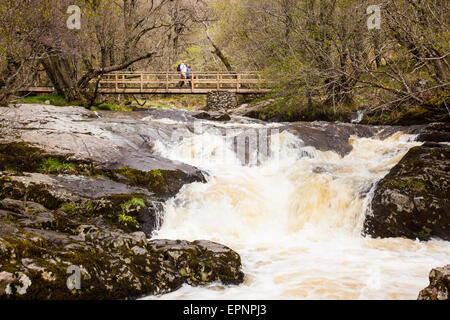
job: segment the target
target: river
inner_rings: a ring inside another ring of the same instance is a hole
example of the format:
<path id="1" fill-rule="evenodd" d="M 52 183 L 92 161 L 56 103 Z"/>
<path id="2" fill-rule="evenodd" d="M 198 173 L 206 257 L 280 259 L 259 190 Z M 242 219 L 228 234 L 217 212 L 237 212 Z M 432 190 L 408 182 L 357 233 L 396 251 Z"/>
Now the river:
<path id="1" fill-rule="evenodd" d="M 432 268 L 442 266 L 450 261 L 450 242 L 436 240 L 423 242 L 399 238 L 375 239 L 362 235 L 365 216 L 370 214 L 370 204 L 375 186 L 402 158 L 410 148 L 419 145 L 414 136 L 398 132 L 383 140 L 379 137 L 363 138 L 352 136 L 349 142 L 353 148 L 349 154 L 341 155 L 334 151 L 320 151 L 304 144 L 301 138 L 287 131 L 278 130 L 276 125 L 242 124 L 238 130 L 234 127 L 230 137 L 210 130 L 198 130 L 171 141 L 160 141 L 155 144 L 155 150 L 164 157 L 196 166 L 209 173 L 206 184 L 196 183 L 184 187 L 177 196 L 167 202 L 161 215 L 162 223 L 153 238 L 194 240 L 205 239 L 225 244 L 238 252 L 242 258 L 243 270 L 246 275 L 244 284 L 231 287 L 215 284 L 200 288 L 186 286 L 175 292 L 161 296 L 155 299 L 397 299 L 416 299 L 419 291 L 428 285 L 428 273 Z M 244 145 L 251 149 L 244 153 L 234 150 L 233 139 L 246 129 L 264 129 L 268 136 L 268 152 L 260 158 L 261 146 L 252 150 L 251 138 Z"/>

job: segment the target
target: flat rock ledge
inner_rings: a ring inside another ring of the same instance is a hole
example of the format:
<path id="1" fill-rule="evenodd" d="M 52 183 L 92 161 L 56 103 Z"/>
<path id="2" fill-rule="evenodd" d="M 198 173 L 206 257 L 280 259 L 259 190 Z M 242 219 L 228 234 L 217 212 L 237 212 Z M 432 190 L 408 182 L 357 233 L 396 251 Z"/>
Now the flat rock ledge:
<path id="1" fill-rule="evenodd" d="M 446 265 L 445 267 L 440 268 L 436 268 L 431 271 L 429 277 L 430 285 L 419 293 L 418 300 L 450 300 L 450 265 Z"/>
<path id="2" fill-rule="evenodd" d="M 30 299 L 47 300 L 97 299 L 131 299 L 149 295 L 157 295 L 167 293 L 178 289 L 184 284 L 196 286 L 219 282 L 225 285 L 236 285 L 243 282 L 244 276 L 241 270 L 241 261 L 239 255 L 231 249 L 219 244 L 207 241 L 196 241 L 148 240 L 143 232 L 127 233 L 114 227 L 98 216 L 89 222 L 82 217 L 72 216 L 62 211 L 51 211 L 36 203 L 7 199 L 0 201 L 0 300 Z"/>

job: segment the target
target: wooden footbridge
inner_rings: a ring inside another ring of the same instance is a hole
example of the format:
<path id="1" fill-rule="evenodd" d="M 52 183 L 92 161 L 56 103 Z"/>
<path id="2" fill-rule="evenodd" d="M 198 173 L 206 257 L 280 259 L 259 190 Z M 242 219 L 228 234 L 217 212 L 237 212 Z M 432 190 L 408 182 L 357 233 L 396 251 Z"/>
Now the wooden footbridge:
<path id="1" fill-rule="evenodd" d="M 103 75 L 100 80 L 99 85 L 98 92 L 104 94 L 204 94 L 214 91 L 227 91 L 242 94 L 253 94 L 270 92 L 268 82 L 255 72 L 193 72 L 190 79 L 182 79 L 180 73 L 174 72 L 117 72 Z M 23 89 L 23 91 L 38 93 L 52 93 L 54 89 L 48 80 L 36 79 L 32 86 Z M 92 80 L 93 83 L 98 80 Z"/>

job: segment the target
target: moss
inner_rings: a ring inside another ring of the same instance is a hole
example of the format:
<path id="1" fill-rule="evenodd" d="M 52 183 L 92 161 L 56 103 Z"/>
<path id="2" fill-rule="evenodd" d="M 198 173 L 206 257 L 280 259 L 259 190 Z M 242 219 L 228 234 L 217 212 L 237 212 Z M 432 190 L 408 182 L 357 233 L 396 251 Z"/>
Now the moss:
<path id="1" fill-rule="evenodd" d="M 111 180 L 111 177 L 109 176 L 105 173 L 103 173 L 93 172 L 93 173 L 89 175 L 94 178 L 98 178 L 106 180 Z"/>
<path id="2" fill-rule="evenodd" d="M 88 176 L 100 176 L 106 179 L 109 179 L 109 172 L 96 168 L 92 162 L 88 161 L 69 161 L 68 159 L 71 155 L 62 156 L 58 155 L 50 155 L 40 148 L 34 147 L 30 144 L 25 142 L 12 142 L 14 143 L 0 144 L 0 171 L 7 171 L 18 174 L 25 172 L 38 172 L 46 174 L 60 173 L 77 174 Z"/>
<path id="3" fill-rule="evenodd" d="M 125 207 L 127 208 L 131 206 L 141 207 L 145 207 L 145 201 L 143 199 L 139 198 L 132 198 L 132 199 L 125 203 L 124 206 Z"/>
<path id="4" fill-rule="evenodd" d="M 156 177 L 163 178 L 163 175 L 161 171 L 162 170 L 156 169 L 155 170 L 151 170 L 150 173 L 152 174 Z"/>
<path id="5" fill-rule="evenodd" d="M 0 188 L 0 198 L 8 198 L 18 200 L 35 202 L 40 204 L 51 210 L 55 210 L 61 207 L 63 201 L 55 196 L 46 189 L 49 188 L 45 185 L 41 185 L 33 184 L 27 186 L 21 183 L 17 182 L 11 183 L 8 178 L 2 177 L 4 178 L 0 178 L 1 187 Z"/>
<path id="6" fill-rule="evenodd" d="M 38 170 L 39 173 L 48 174 L 72 174 L 76 173 L 76 167 L 75 165 L 71 163 L 61 162 L 57 160 L 52 158 L 48 158 L 41 162 L 41 163 Z"/>
<path id="7" fill-rule="evenodd" d="M 133 169 L 128 167 L 123 167 L 112 171 L 115 173 L 126 177 L 128 183 L 137 186 L 144 187 L 153 192 L 160 194 L 162 189 L 165 182 L 164 175 L 165 172 L 160 170 L 154 170 L 147 172 L 143 172 L 139 170 Z"/>
<path id="8" fill-rule="evenodd" d="M 395 188 L 403 190 L 408 189 L 418 192 L 424 191 L 428 188 L 427 187 L 424 181 L 417 178 L 410 178 L 406 179 L 385 179 L 383 182 L 383 187 L 386 188 Z"/>
<path id="9" fill-rule="evenodd" d="M 137 212 L 146 207 L 145 200 L 140 198 L 133 197 L 133 198 L 122 204 L 121 205 L 122 213 L 119 214 L 118 219 L 119 222 L 128 226 L 129 224 L 133 224 L 134 226 L 139 227 L 139 223 L 135 217 L 129 214 Z"/>
<path id="10" fill-rule="evenodd" d="M 60 208 L 60 210 L 70 213 L 72 213 L 79 212 L 81 208 L 76 204 L 72 202 L 68 203 L 64 203 Z"/>
<path id="11" fill-rule="evenodd" d="M 199 172 L 195 174 L 189 174 L 180 170 L 152 170 L 147 172 L 134 169 L 127 167 L 122 167 L 117 169 L 112 170 L 111 175 L 113 176 L 113 180 L 131 185 L 145 188 L 154 194 L 159 198 L 168 198 L 176 195 L 185 184 L 197 182 L 205 182 L 204 176 Z"/>
<path id="12" fill-rule="evenodd" d="M 139 227 L 139 223 L 136 218 L 129 215 L 125 213 L 121 213 L 120 215 L 119 213 L 118 220 L 119 222 L 124 224 L 128 226 L 128 224 L 133 224 L 137 227 Z"/>
<path id="13" fill-rule="evenodd" d="M 39 167 L 41 161 L 44 156 L 44 153 L 41 149 L 33 147 L 29 144 L 24 142 L 15 142 L 11 143 L 5 144 L 0 144 L 0 170 L 6 171 L 7 170 L 18 172 L 35 172 Z"/>
<path id="14" fill-rule="evenodd" d="M 428 228 L 424 227 L 418 234 L 417 236 L 420 240 L 425 241 L 426 241 L 430 240 L 431 236 L 431 234 L 432 230 Z"/>

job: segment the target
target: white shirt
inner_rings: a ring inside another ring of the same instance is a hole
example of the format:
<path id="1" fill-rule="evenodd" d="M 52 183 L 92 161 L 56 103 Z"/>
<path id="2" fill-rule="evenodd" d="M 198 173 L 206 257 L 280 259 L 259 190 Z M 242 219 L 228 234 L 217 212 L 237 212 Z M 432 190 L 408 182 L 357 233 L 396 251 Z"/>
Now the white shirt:
<path id="1" fill-rule="evenodd" d="M 180 69 L 182 73 L 186 73 L 187 71 L 187 66 L 183 63 L 181 63 Z"/>

